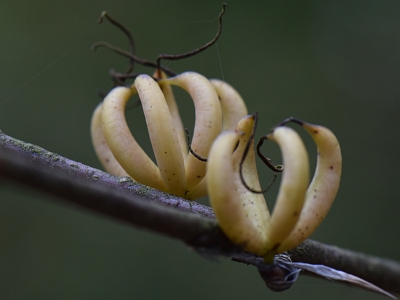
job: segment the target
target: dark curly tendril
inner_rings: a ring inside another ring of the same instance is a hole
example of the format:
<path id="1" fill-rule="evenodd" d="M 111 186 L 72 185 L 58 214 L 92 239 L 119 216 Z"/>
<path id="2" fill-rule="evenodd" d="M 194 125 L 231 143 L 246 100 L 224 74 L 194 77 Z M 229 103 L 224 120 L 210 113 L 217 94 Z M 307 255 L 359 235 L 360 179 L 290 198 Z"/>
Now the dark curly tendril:
<path id="1" fill-rule="evenodd" d="M 251 146 L 253 145 L 254 137 L 258 122 L 258 115 L 256 112 L 254 115 L 253 113 L 254 120 L 254 124 L 251 135 L 250 136 L 246 144 L 244 152 L 242 158 L 240 162 L 239 169 L 240 177 L 243 185 L 250 191 L 254 193 L 258 193 L 259 194 L 267 192 L 276 180 L 277 176 L 278 175 L 274 174 L 273 178 L 266 188 L 262 190 L 256 190 L 250 187 L 246 182 L 243 175 L 243 165 Z M 279 165 L 277 166 L 273 165 L 270 159 L 265 157 L 260 151 L 259 148 L 261 147 L 260 142 L 259 142 L 257 146 L 257 154 L 269 168 L 275 172 L 282 172 L 283 170 L 283 166 Z"/>
<path id="2" fill-rule="evenodd" d="M 110 74 L 116 85 L 125 85 L 125 80 L 135 78 L 140 74 L 132 73 L 135 63 L 142 65 L 142 66 L 155 68 L 159 71 L 163 71 L 169 76 L 175 76 L 177 73 L 168 67 L 161 65 L 161 60 L 178 60 L 193 56 L 205 50 L 214 44 L 220 36 L 222 31 L 222 16 L 224 15 L 227 5 L 226 3 L 223 3 L 221 12 L 219 16 L 219 27 L 216 36 L 210 41 L 204 45 L 194 50 L 184 53 L 176 55 L 166 54 L 160 54 L 157 58 L 156 62 L 151 61 L 140 57 L 135 54 L 136 47 L 132 33 L 121 23 L 113 18 L 105 11 L 101 15 L 99 19 L 100 24 L 105 18 L 113 25 L 120 29 L 127 37 L 129 42 L 129 52 L 103 41 L 95 42 L 90 49 L 95 50 L 100 47 L 104 47 L 122 56 L 129 58 L 129 66 L 125 73 L 120 73 L 114 70 L 110 70 Z M 158 74 L 157 78 L 153 78 L 156 80 L 162 76 Z"/>
<path id="3" fill-rule="evenodd" d="M 210 41 L 204 45 L 194 50 L 184 53 L 175 55 L 167 54 L 160 54 L 157 58 L 157 64 L 159 70 L 160 68 L 161 61 L 162 59 L 169 60 L 177 60 L 193 56 L 205 50 L 211 46 L 215 43 L 216 43 L 221 34 L 222 30 L 222 18 L 225 12 L 227 5 L 226 3 L 223 3 L 222 8 L 222 10 L 219 16 L 219 27 L 216 36 Z"/>
<path id="4" fill-rule="evenodd" d="M 190 139 L 190 135 L 188 130 L 189 129 L 185 128 L 184 129 L 186 133 L 187 141 L 188 148 L 191 154 L 199 160 L 202 161 L 207 162 L 208 160 L 208 159 L 201 156 L 196 153 L 191 147 Z"/>

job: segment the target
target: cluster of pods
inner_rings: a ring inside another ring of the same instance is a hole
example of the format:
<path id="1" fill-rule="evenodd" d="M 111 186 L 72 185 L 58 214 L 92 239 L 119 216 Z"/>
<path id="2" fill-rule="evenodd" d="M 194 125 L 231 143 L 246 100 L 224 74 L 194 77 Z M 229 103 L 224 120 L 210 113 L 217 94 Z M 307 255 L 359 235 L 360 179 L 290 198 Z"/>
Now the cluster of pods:
<path id="1" fill-rule="evenodd" d="M 256 166 L 253 136 L 257 115 L 248 115 L 244 101 L 236 90 L 224 81 L 207 78 L 195 72 L 186 72 L 170 78 L 157 71 L 154 76 L 138 75 L 131 87 L 114 87 L 96 109 L 92 118 L 91 131 L 94 148 L 102 164 L 107 171 L 118 176 L 129 176 L 139 183 L 191 200 L 208 195 L 220 226 L 226 235 L 245 250 L 264 257 L 265 261 L 271 262 L 275 254 L 282 253 L 297 246 L 312 234 L 327 214 L 338 190 L 341 173 L 341 153 L 338 141 L 330 129 L 291 118 L 280 124 L 261 139 L 275 141 L 281 149 L 284 168 L 278 195 L 271 215 L 268 209 L 263 194 L 255 192 L 261 190 Z M 125 105 L 134 94 L 139 94 L 156 163 L 144 152 L 131 133 L 125 118 Z M 176 86 L 186 91 L 193 100 L 195 109 L 195 125 L 190 149 L 187 142 L 185 131 L 171 87 Z M 310 134 L 318 149 L 318 155 L 315 173 L 310 183 L 308 153 L 298 133 L 290 127 L 284 126 L 290 121 L 296 123 Z"/>

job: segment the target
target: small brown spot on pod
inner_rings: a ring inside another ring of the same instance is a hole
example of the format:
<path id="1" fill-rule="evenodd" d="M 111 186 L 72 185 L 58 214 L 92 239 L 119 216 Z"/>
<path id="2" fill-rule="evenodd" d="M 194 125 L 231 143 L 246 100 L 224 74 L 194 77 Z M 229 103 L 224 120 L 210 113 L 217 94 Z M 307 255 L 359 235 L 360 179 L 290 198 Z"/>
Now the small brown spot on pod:
<path id="1" fill-rule="evenodd" d="M 316 134 L 320 132 L 318 130 L 314 130 L 314 134 Z"/>
<path id="2" fill-rule="evenodd" d="M 282 243 L 278 243 L 276 244 L 272 247 L 271 251 L 275 251 L 281 244 Z"/>
<path id="3" fill-rule="evenodd" d="M 296 217 L 299 215 L 299 212 L 295 211 L 294 213 L 293 211 L 293 216 Z"/>
<path id="4" fill-rule="evenodd" d="M 330 166 L 331 171 L 334 167 L 332 166 Z"/>
<path id="5" fill-rule="evenodd" d="M 202 177 L 198 175 L 198 176 L 195 177 L 200 178 Z"/>

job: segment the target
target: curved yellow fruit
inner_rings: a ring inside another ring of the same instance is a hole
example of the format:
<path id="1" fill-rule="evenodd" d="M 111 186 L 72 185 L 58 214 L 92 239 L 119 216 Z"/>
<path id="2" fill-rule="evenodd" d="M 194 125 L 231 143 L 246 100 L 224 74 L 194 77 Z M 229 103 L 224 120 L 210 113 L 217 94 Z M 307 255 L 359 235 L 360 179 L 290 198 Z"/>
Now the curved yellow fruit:
<path id="1" fill-rule="evenodd" d="M 106 171 L 114 175 L 119 176 L 128 176 L 128 175 L 115 158 L 110 149 L 104 137 L 102 125 L 102 121 L 101 117 L 102 111 L 102 103 L 100 103 L 95 109 L 92 116 L 91 123 L 91 133 L 92 143 L 94 147 L 96 154 Z"/>
<path id="2" fill-rule="evenodd" d="M 179 111 L 172 89 L 171 85 L 165 81 L 159 81 L 159 85 L 164 95 L 165 99 L 170 111 L 173 121 L 175 130 L 177 134 L 181 148 L 183 154 L 185 159 L 187 158 L 188 149 L 186 137 L 182 120 L 180 116 Z M 167 75 L 161 71 L 161 79 L 166 79 Z M 158 75 L 159 71 L 156 71 L 154 75 Z"/>
<path id="3" fill-rule="evenodd" d="M 268 246 L 268 255 L 276 254 L 282 242 L 290 235 L 298 220 L 305 200 L 305 196 L 309 181 L 309 162 L 308 155 L 302 140 L 298 134 L 292 129 L 288 127 L 277 127 L 268 137 L 268 139 L 277 142 L 281 150 L 282 154 L 284 169 L 277 198 L 271 217 L 271 221 L 266 233 Z"/>
<path id="4" fill-rule="evenodd" d="M 318 150 L 317 164 L 315 174 L 306 194 L 306 200 L 298 221 L 294 229 L 290 235 L 282 244 L 278 249 L 281 253 L 295 247 L 301 243 L 313 233 L 323 220 L 327 214 L 335 198 L 339 188 L 342 165 L 342 157 L 339 143 L 334 134 L 328 128 L 318 125 L 301 122 L 301 126 L 311 135 L 317 146 Z"/>
<path id="5" fill-rule="evenodd" d="M 230 131 L 226 131 L 220 134 L 213 144 L 209 154 L 207 166 L 207 185 L 211 204 L 213 208 L 221 228 L 224 232 L 233 242 L 242 246 L 245 250 L 262 256 L 267 250 L 267 239 L 265 232 L 269 222 L 269 215 L 263 195 L 250 192 L 241 182 L 239 171 L 239 164 L 243 154 L 244 148 L 251 133 L 254 122 L 254 117 L 250 116 L 245 118 L 238 124 L 236 132 Z M 253 176 L 256 169 L 254 157 L 250 155 L 246 159 L 243 169 L 246 182 L 252 187 L 259 189 L 260 187 L 257 177 Z"/>
<path id="6" fill-rule="evenodd" d="M 238 92 L 230 85 L 222 80 L 216 79 L 210 79 L 210 82 L 216 91 L 219 98 L 222 110 L 223 122 L 223 131 L 228 130 L 234 130 L 239 121 L 243 118 L 248 114 L 247 108 L 242 98 Z"/>
<path id="7" fill-rule="evenodd" d="M 101 118 L 104 136 L 111 151 L 118 162 L 131 177 L 141 183 L 165 191 L 167 190 L 166 186 L 163 181 L 158 168 L 143 150 L 133 137 L 126 122 L 125 115 L 125 109 L 126 103 L 133 94 L 131 88 L 121 87 L 117 87 L 110 91 L 104 100 Z"/>
<path id="8" fill-rule="evenodd" d="M 174 77 L 160 80 L 160 84 L 167 83 L 178 86 L 182 88 L 189 93 L 194 102 L 196 119 L 195 120 L 195 126 L 191 146 L 194 152 L 203 157 L 207 157 L 212 143 L 222 130 L 222 115 L 221 106 L 218 99 L 217 93 L 207 78 L 195 72 L 186 72 Z M 206 175 L 206 163 L 200 160 L 189 153 L 186 162 L 186 171 L 189 195 L 186 196 L 190 199 L 194 198 L 190 194 Z M 196 195 L 204 196 L 208 193 L 205 189 Z"/>
<path id="9" fill-rule="evenodd" d="M 150 139 L 156 159 L 160 174 L 166 186 L 166 192 L 183 197 L 187 195 L 187 185 L 184 160 L 182 151 L 171 114 L 162 91 L 156 81 L 148 75 L 139 75 L 134 82 L 134 86 L 139 96 L 146 121 Z"/>

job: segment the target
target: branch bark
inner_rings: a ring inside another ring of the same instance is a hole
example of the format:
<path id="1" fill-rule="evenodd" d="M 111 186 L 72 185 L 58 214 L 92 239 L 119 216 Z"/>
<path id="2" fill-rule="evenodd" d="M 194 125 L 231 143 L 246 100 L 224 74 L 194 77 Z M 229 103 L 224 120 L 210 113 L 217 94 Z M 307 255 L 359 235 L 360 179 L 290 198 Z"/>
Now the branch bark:
<path id="1" fill-rule="evenodd" d="M 230 257 L 239 262 L 241 256 L 244 262 L 253 255 L 242 251 L 238 246 L 231 243 L 218 226 L 211 208 L 200 204 L 167 194 L 135 182 L 127 177 L 118 177 L 50 152 L 38 146 L 20 141 L 9 136 L 0 131 L 0 180 L 9 180 L 55 195 L 54 200 L 62 200 L 66 203 L 72 204 L 117 220 L 178 239 L 191 246 L 200 253 Z M 347 250 L 313 241 L 308 240 L 288 253 L 293 261 L 314 264 L 321 264 L 362 278 L 392 293 L 400 293 L 400 263 Z"/>

